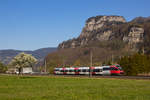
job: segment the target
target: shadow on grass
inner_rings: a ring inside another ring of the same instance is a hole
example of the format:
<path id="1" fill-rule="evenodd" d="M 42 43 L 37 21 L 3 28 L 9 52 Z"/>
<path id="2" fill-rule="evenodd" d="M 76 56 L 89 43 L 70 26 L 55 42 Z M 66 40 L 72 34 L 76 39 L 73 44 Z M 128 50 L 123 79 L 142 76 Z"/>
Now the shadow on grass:
<path id="1" fill-rule="evenodd" d="M 27 76 L 19 76 L 19 79 L 34 79 L 39 77 Z"/>

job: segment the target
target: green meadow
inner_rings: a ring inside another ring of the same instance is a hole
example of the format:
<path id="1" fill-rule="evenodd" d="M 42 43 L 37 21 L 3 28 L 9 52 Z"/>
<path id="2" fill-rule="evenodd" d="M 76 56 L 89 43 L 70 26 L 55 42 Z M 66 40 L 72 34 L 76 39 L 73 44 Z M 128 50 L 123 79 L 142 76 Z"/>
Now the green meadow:
<path id="1" fill-rule="evenodd" d="M 50 76 L 7 76 L 1 75 L 0 78 L 0 100 L 150 100 L 150 80 L 143 80 L 119 79 L 115 79 L 95 78 L 81 78 L 73 77 L 75 78 L 56 76 L 58 77 Z"/>

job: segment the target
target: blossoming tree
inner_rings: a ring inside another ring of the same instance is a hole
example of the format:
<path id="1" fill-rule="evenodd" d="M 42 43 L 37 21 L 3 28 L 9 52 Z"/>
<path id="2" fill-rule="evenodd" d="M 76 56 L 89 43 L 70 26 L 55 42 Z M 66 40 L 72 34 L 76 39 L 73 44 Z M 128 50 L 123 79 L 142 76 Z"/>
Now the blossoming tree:
<path id="1" fill-rule="evenodd" d="M 31 55 L 29 54 L 27 54 L 23 52 L 19 54 L 13 58 L 11 62 L 10 61 L 11 66 L 13 66 L 17 68 L 18 68 L 19 72 L 20 75 L 22 68 L 27 67 L 33 67 L 33 66 L 37 61 L 37 59 Z"/>

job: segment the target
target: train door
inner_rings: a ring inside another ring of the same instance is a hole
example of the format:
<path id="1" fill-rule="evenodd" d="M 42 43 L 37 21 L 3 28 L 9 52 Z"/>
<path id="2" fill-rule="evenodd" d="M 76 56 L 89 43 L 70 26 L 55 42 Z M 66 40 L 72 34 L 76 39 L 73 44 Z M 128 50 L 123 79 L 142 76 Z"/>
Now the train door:
<path id="1" fill-rule="evenodd" d="M 60 74 L 59 71 L 60 73 L 59 68 L 55 68 L 54 70 L 54 74 Z"/>
<path id="2" fill-rule="evenodd" d="M 74 68 L 75 75 L 79 75 L 80 73 L 80 68 L 76 67 L 78 68 Z"/>
<path id="3" fill-rule="evenodd" d="M 75 72 L 74 68 L 70 68 L 67 70 L 69 70 L 68 74 L 73 75 L 75 74 Z"/>
<path id="4" fill-rule="evenodd" d="M 64 74 L 69 74 L 69 68 L 65 68 L 64 70 Z"/>
<path id="5" fill-rule="evenodd" d="M 63 74 L 64 72 L 63 68 L 59 68 L 59 74 Z"/>
<path id="6" fill-rule="evenodd" d="M 85 75 L 89 75 L 89 67 L 85 67 L 84 70 L 83 70 Z"/>
<path id="7" fill-rule="evenodd" d="M 103 66 L 103 75 L 111 75 L 110 66 Z"/>
<path id="8" fill-rule="evenodd" d="M 78 69 L 80 70 L 79 74 L 82 75 L 84 75 L 84 69 L 85 68 L 81 67 Z"/>

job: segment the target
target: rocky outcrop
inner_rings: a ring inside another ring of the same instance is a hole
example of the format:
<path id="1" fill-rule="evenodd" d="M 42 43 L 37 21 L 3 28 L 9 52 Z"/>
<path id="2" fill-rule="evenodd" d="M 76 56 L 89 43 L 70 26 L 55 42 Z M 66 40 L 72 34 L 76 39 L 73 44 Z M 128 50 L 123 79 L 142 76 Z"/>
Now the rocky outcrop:
<path id="1" fill-rule="evenodd" d="M 110 37 L 112 33 L 112 31 L 110 30 L 106 31 L 105 31 L 101 34 L 97 34 L 96 38 L 100 41 L 105 41 L 109 40 Z"/>
<path id="2" fill-rule="evenodd" d="M 92 31 L 96 31 L 104 27 L 104 26 L 111 25 L 115 24 L 122 23 L 126 22 L 124 18 L 121 16 L 95 16 L 97 17 L 92 17 L 87 20 L 86 23 L 85 27 L 83 28 L 83 32 L 82 30 L 80 37 L 79 35 L 80 38 L 91 36 L 90 35 Z"/>
<path id="3" fill-rule="evenodd" d="M 128 42 L 128 44 L 134 44 L 138 43 L 143 42 L 144 37 L 143 39 L 144 33 L 144 29 L 143 28 L 133 27 L 129 30 L 131 31 L 129 33 L 127 37 L 126 35 L 123 39 L 123 41 Z"/>
<path id="4" fill-rule="evenodd" d="M 71 40 L 65 41 L 63 43 L 59 44 L 58 48 L 71 48 L 82 47 L 86 46 L 87 47 L 91 42 L 94 44 L 98 43 L 102 43 L 105 41 L 114 42 L 116 40 L 122 42 L 131 47 L 131 49 L 135 49 L 139 43 L 143 43 L 144 41 L 144 31 L 145 33 L 143 26 L 142 28 L 141 22 L 145 23 L 150 18 L 137 18 L 133 20 L 130 22 L 126 22 L 126 20 L 121 16 L 95 16 L 97 17 L 92 17 L 87 20 L 85 25 L 79 37 Z M 139 23 L 140 21 L 140 25 Z M 132 44 L 132 48 L 131 46 Z"/>
<path id="5" fill-rule="evenodd" d="M 138 51 L 138 48 L 136 47 L 137 45 L 138 44 L 143 42 L 144 40 L 144 29 L 142 28 L 137 27 L 133 27 L 130 29 L 130 33 L 129 31 L 128 36 L 124 36 L 123 39 L 124 42 L 128 42 L 127 43 L 130 49 L 133 49 L 134 51 Z"/>
<path id="6" fill-rule="evenodd" d="M 105 41 L 109 40 L 109 39 L 113 33 L 112 32 L 112 31 L 107 29 L 108 26 L 118 25 L 126 22 L 124 18 L 121 16 L 95 16 L 97 17 L 92 17 L 87 20 L 85 26 L 82 31 L 79 37 L 78 38 L 67 41 L 62 42 L 64 43 L 59 44 L 59 48 L 74 48 L 79 46 L 83 46 L 87 45 L 90 41 L 94 40 Z"/>

